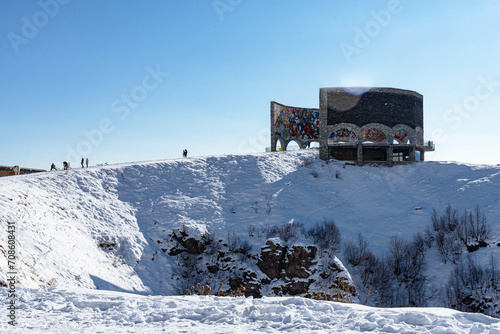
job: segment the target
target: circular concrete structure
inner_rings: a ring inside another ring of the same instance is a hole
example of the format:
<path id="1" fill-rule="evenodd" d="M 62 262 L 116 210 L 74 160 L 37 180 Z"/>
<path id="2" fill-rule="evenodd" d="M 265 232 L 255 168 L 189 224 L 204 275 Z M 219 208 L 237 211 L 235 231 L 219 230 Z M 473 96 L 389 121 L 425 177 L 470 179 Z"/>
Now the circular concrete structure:
<path id="1" fill-rule="evenodd" d="M 369 89 L 343 88 L 322 88 L 320 91 L 320 109 L 327 112 L 327 125 L 333 125 L 341 123 L 350 123 L 360 127 L 370 123 L 380 123 L 392 127 L 401 124 L 406 125 L 414 129 L 423 127 L 423 96 L 417 92 L 406 90 L 390 88 L 373 88 Z M 357 94 L 361 91 L 366 91 L 363 93 Z"/>
<path id="2" fill-rule="evenodd" d="M 423 96 L 415 91 L 391 88 L 341 87 L 320 89 L 320 109 L 290 107 L 271 101 L 271 149 L 275 151 L 278 140 L 284 149 L 290 141 L 295 140 L 302 149 L 312 141 L 318 141 L 320 146 L 320 157 L 325 160 L 330 158 L 354 161 L 360 164 L 368 162 L 381 162 L 389 164 L 422 160 L 424 156 L 424 151 L 434 151 L 432 142 L 423 143 Z"/>

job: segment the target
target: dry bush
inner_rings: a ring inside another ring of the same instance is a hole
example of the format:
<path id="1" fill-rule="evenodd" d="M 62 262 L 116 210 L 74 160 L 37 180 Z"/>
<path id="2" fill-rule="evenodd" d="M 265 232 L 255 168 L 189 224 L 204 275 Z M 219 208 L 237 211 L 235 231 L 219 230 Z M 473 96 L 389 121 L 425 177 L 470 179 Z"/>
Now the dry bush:
<path id="1" fill-rule="evenodd" d="M 241 286 L 235 289 L 230 289 L 227 291 L 222 290 L 223 283 L 220 283 L 217 291 L 214 295 L 220 297 L 224 296 L 231 297 L 244 297 L 246 291 L 245 287 Z M 211 288 L 208 284 L 204 286 L 200 283 L 197 283 L 196 288 L 192 285 L 190 289 L 186 288 L 185 293 L 187 295 L 196 295 L 211 296 Z"/>
<path id="2" fill-rule="evenodd" d="M 326 217 L 322 223 L 317 223 L 313 228 L 309 230 L 307 234 L 313 237 L 314 243 L 318 245 L 322 250 L 329 249 L 336 249 L 340 246 L 341 242 L 341 234 L 340 230 L 336 225 L 333 219 L 326 219 Z"/>
<path id="3" fill-rule="evenodd" d="M 323 289 L 319 289 L 307 294 L 303 297 L 317 300 L 321 300 L 337 302 L 346 303 L 352 303 L 353 297 L 354 288 L 348 282 L 346 278 L 340 276 L 338 286 L 330 286 Z"/>

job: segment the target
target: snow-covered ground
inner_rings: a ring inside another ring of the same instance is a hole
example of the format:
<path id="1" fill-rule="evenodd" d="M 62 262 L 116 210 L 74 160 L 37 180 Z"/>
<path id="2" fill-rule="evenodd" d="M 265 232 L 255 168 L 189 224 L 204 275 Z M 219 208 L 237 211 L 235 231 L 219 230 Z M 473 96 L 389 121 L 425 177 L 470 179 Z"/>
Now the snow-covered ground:
<path id="1" fill-rule="evenodd" d="M 191 235 L 198 236 L 207 231 L 222 239 L 233 233 L 258 248 L 265 240 L 258 236 L 249 237 L 249 226 L 257 230 L 292 220 L 310 226 L 326 218 L 333 218 L 341 230 L 343 240 L 354 240 L 361 231 L 374 254 L 385 254 L 390 236 L 396 234 L 408 239 L 429 225 L 433 207 L 441 214 L 448 203 L 460 211 L 480 206 L 493 230 L 488 246 L 473 253 L 486 265 L 491 257 L 499 258 L 500 227 L 498 221 L 500 210 L 499 193 L 500 167 L 431 162 L 392 167 L 352 166 L 337 162 L 325 162 L 318 159 L 316 149 L 293 152 L 211 157 L 132 163 L 0 178 L 0 221 L 3 231 L 7 231 L 7 223 L 15 224 L 17 286 L 21 288 L 19 325 L 36 328 L 58 324 L 60 331 L 77 325 L 91 332 L 104 331 L 107 323 L 116 331 L 140 331 L 141 325 L 149 330 L 230 332 L 240 325 L 248 331 L 291 331 L 290 326 L 297 332 L 318 331 L 375 329 L 383 332 L 395 331 L 452 332 L 481 332 L 481 326 L 498 322 L 481 315 L 468 315 L 442 309 L 409 310 L 377 309 L 292 298 L 238 299 L 207 297 L 169 297 L 183 291 L 176 279 L 176 258 L 165 254 L 164 248 L 170 232 L 184 226 Z M 430 307 L 439 305 L 437 289 L 444 284 L 452 267 L 443 265 L 434 250 L 428 254 L 424 271 L 428 279 Z M 5 284 L 8 278 L 6 257 L 7 233 L 0 233 L 0 282 Z M 132 291 L 149 297 L 123 293 Z M 116 291 L 75 290 L 96 289 Z"/>
<path id="2" fill-rule="evenodd" d="M 302 297 L 265 297 L 261 299 L 205 296 L 144 296 L 126 293 L 100 290 L 52 289 L 22 289 L 20 296 L 19 324 L 14 332 L 3 320 L 0 330 L 4 333 L 10 332 L 25 333 L 204 333 L 274 333 L 278 332 L 299 333 L 355 333 L 364 332 L 387 333 L 500 333 L 500 320 L 480 314 L 469 314 L 442 308 L 420 308 L 380 309 L 359 305 L 310 300 Z"/>

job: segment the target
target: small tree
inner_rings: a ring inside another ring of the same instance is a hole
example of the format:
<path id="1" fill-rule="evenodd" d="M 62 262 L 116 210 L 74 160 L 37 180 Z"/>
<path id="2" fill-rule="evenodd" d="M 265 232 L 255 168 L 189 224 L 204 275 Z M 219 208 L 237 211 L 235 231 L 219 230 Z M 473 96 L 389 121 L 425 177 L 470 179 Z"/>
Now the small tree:
<path id="1" fill-rule="evenodd" d="M 308 234 L 314 238 L 314 242 L 323 250 L 328 249 L 336 249 L 340 246 L 341 242 L 341 234 L 340 230 L 336 225 L 333 219 L 327 219 L 325 218 L 322 223 L 317 223 L 313 228 L 308 231 Z"/>
<path id="2" fill-rule="evenodd" d="M 485 215 L 482 213 L 478 205 L 476 205 L 474 212 L 474 219 L 471 219 L 471 225 L 475 225 L 474 232 L 475 232 L 472 236 L 475 240 L 477 242 L 484 241 L 488 238 L 489 238 L 491 232 L 491 228 L 487 222 Z"/>
<path id="3" fill-rule="evenodd" d="M 347 262 L 354 266 L 360 265 L 362 259 L 366 254 L 368 245 L 361 233 L 358 233 L 358 241 L 356 245 L 351 241 L 345 242 L 344 247 L 344 254 Z"/>

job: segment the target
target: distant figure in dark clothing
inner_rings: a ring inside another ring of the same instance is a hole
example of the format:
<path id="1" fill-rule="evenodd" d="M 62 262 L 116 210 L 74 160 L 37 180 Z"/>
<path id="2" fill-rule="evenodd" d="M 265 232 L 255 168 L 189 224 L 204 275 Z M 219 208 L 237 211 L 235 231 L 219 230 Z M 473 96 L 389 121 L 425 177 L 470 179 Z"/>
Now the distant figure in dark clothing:
<path id="1" fill-rule="evenodd" d="M 183 157 L 186 158 L 187 158 L 188 151 L 186 150 L 188 149 L 184 149 L 183 152 Z"/>
<path id="2" fill-rule="evenodd" d="M 81 163 L 81 167 L 84 168 L 84 159 L 82 156 Z"/>
<path id="3" fill-rule="evenodd" d="M 53 163 L 52 162 L 50 171 L 54 170 L 58 171 L 57 170 L 55 163 Z"/>
<path id="4" fill-rule="evenodd" d="M 89 160 L 90 159 L 86 158 L 86 168 L 88 168 L 89 164 Z"/>
<path id="5" fill-rule="evenodd" d="M 66 170 L 68 169 L 68 164 L 65 160 L 63 163 L 63 169 Z"/>

